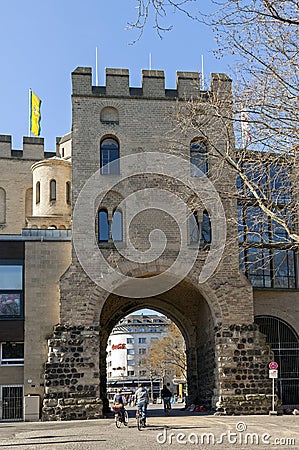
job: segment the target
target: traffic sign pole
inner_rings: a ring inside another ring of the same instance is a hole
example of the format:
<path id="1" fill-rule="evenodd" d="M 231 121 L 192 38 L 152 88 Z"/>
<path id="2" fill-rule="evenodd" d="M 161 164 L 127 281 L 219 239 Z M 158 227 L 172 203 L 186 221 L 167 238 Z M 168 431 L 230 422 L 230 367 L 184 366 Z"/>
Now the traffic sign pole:
<path id="1" fill-rule="evenodd" d="M 277 411 L 275 411 L 275 380 L 278 376 L 278 363 L 274 361 L 273 361 L 269 363 L 269 378 L 272 378 L 272 409 L 269 414 L 272 415 L 277 415 Z"/>

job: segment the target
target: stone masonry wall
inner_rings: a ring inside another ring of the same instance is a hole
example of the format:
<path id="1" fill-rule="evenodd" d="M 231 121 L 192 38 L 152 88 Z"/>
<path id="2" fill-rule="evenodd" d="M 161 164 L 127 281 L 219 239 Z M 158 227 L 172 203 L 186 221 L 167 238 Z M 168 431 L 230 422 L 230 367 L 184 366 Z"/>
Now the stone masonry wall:
<path id="1" fill-rule="evenodd" d="M 271 351 L 265 340 L 265 336 L 260 333 L 256 324 L 244 324 L 242 325 L 225 325 L 219 326 L 216 332 L 216 379 L 218 378 L 220 384 L 216 388 L 220 395 L 219 398 L 214 397 L 214 405 L 218 413 L 231 414 L 268 414 L 271 409 L 272 394 L 272 383 L 268 376 L 268 364 L 272 360 Z"/>
<path id="2" fill-rule="evenodd" d="M 43 420 L 68 420 L 98 418 L 102 417 L 102 401 L 99 397 L 99 327 L 70 326 L 56 325 L 53 336 L 48 342 L 49 348 L 48 361 L 45 366 L 45 397 L 43 407 Z"/>

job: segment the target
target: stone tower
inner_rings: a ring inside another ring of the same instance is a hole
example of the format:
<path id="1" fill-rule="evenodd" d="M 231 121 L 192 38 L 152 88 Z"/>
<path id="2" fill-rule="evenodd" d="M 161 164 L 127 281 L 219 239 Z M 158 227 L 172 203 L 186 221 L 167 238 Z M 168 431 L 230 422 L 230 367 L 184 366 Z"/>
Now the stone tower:
<path id="1" fill-rule="evenodd" d="M 125 69 L 106 69 L 106 86 L 93 87 L 91 69 L 79 67 L 72 73 L 72 199 L 73 241 L 72 264 L 60 280 L 60 322 L 49 341 L 49 354 L 45 372 L 44 419 L 53 420 L 101 417 L 106 389 L 106 347 L 108 337 L 116 323 L 127 314 L 146 306 L 164 313 L 178 325 L 185 339 L 187 351 L 189 403 L 196 399 L 216 411 L 228 413 L 265 413 L 269 411 L 271 389 L 266 371 L 269 358 L 269 349 L 254 323 L 252 286 L 239 270 L 237 231 L 237 210 L 234 175 L 225 164 L 221 169 L 213 149 L 207 145 L 204 153 L 205 139 L 189 129 L 182 133 L 174 127 L 173 118 L 178 106 L 195 97 L 220 99 L 229 115 L 231 106 L 231 81 L 225 74 L 213 74 L 209 93 L 199 91 L 199 73 L 178 72 L 176 89 L 165 89 L 164 71 L 143 70 L 141 88 L 129 87 L 129 72 Z M 198 159 L 208 165 L 213 181 L 202 184 L 205 177 L 190 173 L 190 149 L 195 149 Z M 206 212 L 210 216 L 212 238 L 203 244 L 201 235 Z M 220 126 L 216 131 L 218 148 L 227 148 L 227 135 Z M 212 119 L 206 126 L 206 136 L 213 132 L 218 125 Z M 178 255 L 182 257 L 179 268 L 173 271 L 172 266 Z M 206 278 L 200 278 L 206 266 L 213 267 Z M 196 227 L 197 237 L 193 237 L 192 224 Z M 150 234 L 159 228 L 164 234 Z M 152 250 L 154 258 L 145 257 Z M 161 255 L 161 241 L 165 247 Z"/>

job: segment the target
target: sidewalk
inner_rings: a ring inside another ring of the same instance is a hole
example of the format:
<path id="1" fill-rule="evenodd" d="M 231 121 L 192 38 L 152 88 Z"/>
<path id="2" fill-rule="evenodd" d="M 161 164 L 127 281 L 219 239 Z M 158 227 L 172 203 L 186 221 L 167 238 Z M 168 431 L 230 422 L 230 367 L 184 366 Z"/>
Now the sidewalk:
<path id="1" fill-rule="evenodd" d="M 129 426 L 116 429 L 113 418 L 86 421 L 14 423 L 0 423 L 0 450 L 10 449 L 17 450 L 97 450 L 130 450 L 175 449 L 188 448 L 236 450 L 251 449 L 261 450 L 285 448 L 299 450 L 299 416 L 212 416 L 180 411 L 180 405 L 174 408 L 170 417 L 165 417 L 161 405 L 150 405 L 148 413 L 148 427 L 139 432 L 136 427 L 135 410 L 129 409 Z"/>

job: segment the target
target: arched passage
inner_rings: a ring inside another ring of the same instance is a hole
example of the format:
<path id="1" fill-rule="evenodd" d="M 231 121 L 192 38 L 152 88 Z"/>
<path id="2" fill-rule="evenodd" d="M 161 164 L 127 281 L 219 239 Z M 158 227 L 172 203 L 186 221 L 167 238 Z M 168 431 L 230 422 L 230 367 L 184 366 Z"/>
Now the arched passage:
<path id="1" fill-rule="evenodd" d="M 212 406 L 212 398 L 216 383 L 215 376 L 215 351 L 214 322 L 210 308 L 207 302 L 198 290 L 190 283 L 184 281 L 165 293 L 151 298 L 135 299 L 125 298 L 110 294 L 103 306 L 99 317 L 100 327 L 100 380 L 101 398 L 106 397 L 106 350 L 108 338 L 114 327 L 122 318 L 142 308 L 152 309 L 165 315 L 177 325 L 184 338 L 186 346 L 188 392 L 188 403 L 192 403 L 196 398 L 200 403 L 208 406 Z"/>

